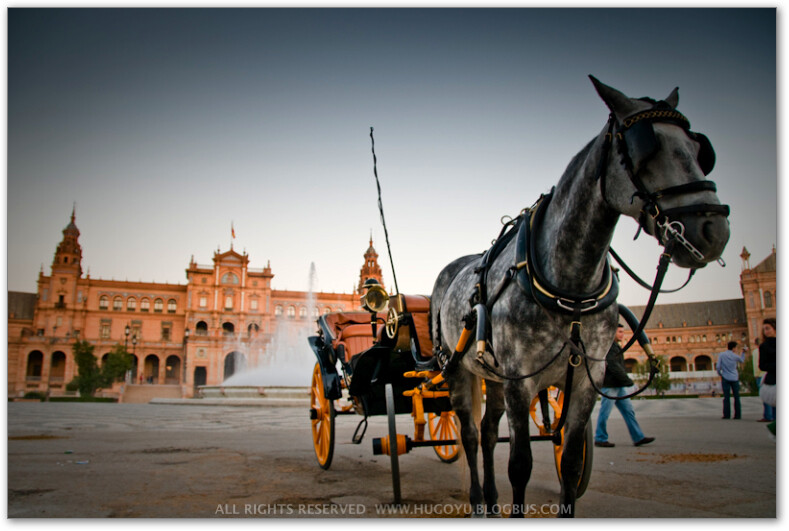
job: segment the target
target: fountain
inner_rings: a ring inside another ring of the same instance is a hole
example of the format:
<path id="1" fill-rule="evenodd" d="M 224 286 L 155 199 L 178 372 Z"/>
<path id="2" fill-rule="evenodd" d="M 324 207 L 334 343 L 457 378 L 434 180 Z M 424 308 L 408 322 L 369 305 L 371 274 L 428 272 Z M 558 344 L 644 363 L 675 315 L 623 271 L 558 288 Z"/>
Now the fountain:
<path id="1" fill-rule="evenodd" d="M 244 355 L 246 359 L 246 366 L 225 380 L 221 386 L 200 386 L 200 395 L 205 398 L 305 398 L 309 396 L 307 390 L 311 382 L 312 370 L 316 361 L 307 341 L 308 336 L 313 335 L 316 329 L 315 320 L 317 274 L 314 262 L 310 263 L 307 299 L 307 317 L 303 319 L 290 319 L 282 317 L 277 322 L 275 332 L 269 343 L 264 345 L 262 340 L 253 339 L 244 343 L 239 332 L 234 350 Z"/>

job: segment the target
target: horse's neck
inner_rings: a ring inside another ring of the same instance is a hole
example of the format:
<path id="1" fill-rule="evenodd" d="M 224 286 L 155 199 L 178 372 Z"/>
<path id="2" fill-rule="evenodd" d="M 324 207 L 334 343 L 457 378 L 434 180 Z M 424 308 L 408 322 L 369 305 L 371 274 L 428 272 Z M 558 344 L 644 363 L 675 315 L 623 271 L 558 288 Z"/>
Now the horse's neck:
<path id="1" fill-rule="evenodd" d="M 555 189 L 552 199 L 546 210 L 543 223 L 537 236 L 537 259 L 547 280 L 563 290 L 580 294 L 592 292 L 601 282 L 609 247 L 619 215 L 604 202 L 599 182 L 595 175 L 602 144 L 599 138 L 586 148 L 586 156 L 578 155 L 571 163 Z"/>

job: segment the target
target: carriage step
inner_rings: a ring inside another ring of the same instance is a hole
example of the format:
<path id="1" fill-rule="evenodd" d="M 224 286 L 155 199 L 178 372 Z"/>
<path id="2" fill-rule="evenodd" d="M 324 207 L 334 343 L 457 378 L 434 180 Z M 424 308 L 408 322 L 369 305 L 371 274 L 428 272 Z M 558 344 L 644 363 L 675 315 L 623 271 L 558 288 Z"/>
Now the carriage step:
<path id="1" fill-rule="evenodd" d="M 412 449 L 422 447 L 430 447 L 449 446 L 458 444 L 458 441 L 454 439 L 442 440 L 430 440 L 416 441 L 407 436 L 397 434 L 397 449 L 398 455 L 410 452 Z M 391 455 L 391 447 L 388 436 L 384 437 L 372 439 L 374 455 Z"/>
<path id="2" fill-rule="evenodd" d="M 440 440 L 430 440 L 416 441 L 407 436 L 397 434 L 397 448 L 398 456 L 410 452 L 412 449 L 422 447 L 434 447 L 455 445 L 459 443 L 456 439 Z M 389 437 L 374 438 L 372 442 L 374 455 L 391 455 L 391 447 Z M 553 435 L 534 435 L 529 438 L 533 441 L 553 441 Z M 499 437 L 496 442 L 503 443 L 510 443 L 510 437 Z"/>

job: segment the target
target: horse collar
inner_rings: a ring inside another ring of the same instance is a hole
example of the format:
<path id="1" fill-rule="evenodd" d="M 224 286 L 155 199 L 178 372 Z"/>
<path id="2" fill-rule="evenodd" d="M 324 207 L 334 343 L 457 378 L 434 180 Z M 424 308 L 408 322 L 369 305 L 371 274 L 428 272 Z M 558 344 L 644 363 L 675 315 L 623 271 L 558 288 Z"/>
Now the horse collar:
<path id="1" fill-rule="evenodd" d="M 547 310 L 575 316 L 582 314 L 592 314 L 602 311 L 616 301 L 618 294 L 618 281 L 611 268 L 607 258 L 602 279 L 597 289 L 589 294 L 576 294 L 552 285 L 540 271 L 534 258 L 536 251 L 536 239 L 533 235 L 540 227 L 548 204 L 552 198 L 553 190 L 547 195 L 541 196 L 539 201 L 525 213 L 525 218 L 519 227 L 516 243 L 516 258 L 517 282 L 524 293 Z"/>

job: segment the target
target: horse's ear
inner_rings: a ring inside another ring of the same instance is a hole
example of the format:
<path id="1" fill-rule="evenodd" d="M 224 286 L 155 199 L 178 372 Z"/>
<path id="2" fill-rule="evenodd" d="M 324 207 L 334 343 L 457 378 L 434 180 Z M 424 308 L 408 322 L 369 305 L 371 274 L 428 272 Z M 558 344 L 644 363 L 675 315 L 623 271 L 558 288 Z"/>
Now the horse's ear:
<path id="1" fill-rule="evenodd" d="M 614 113 L 620 120 L 632 114 L 638 110 L 636 106 L 631 99 L 621 92 L 613 88 L 602 83 L 592 75 L 588 75 L 601 99 L 605 102 L 610 111 Z"/>
<path id="2" fill-rule="evenodd" d="M 672 108 L 676 108 L 679 102 L 679 100 L 678 87 L 676 87 L 671 93 L 664 101 L 669 104 Z"/>

